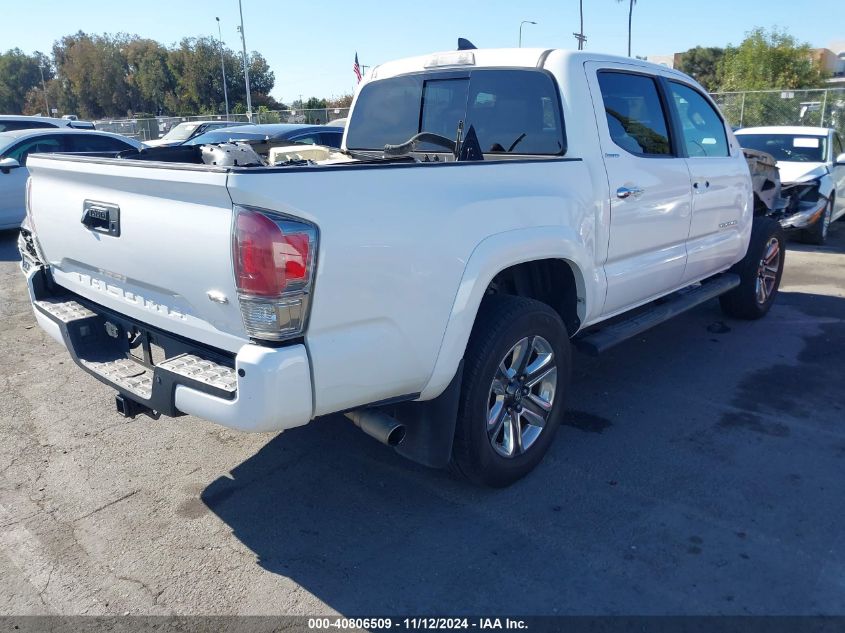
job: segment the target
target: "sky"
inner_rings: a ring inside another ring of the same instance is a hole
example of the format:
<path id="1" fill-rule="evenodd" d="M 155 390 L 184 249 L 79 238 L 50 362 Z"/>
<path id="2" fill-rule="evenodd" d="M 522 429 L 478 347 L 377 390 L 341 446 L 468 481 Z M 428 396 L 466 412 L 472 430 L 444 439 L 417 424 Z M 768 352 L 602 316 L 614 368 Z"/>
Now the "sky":
<path id="1" fill-rule="evenodd" d="M 523 47 L 576 48 L 572 33 L 579 30 L 578 0 L 379 0 L 304 0 L 289 2 L 278 0 L 242 0 L 247 47 L 264 55 L 276 75 L 273 97 L 289 103 L 299 98 L 339 96 L 353 91 L 356 82 L 352 67 L 356 51 L 362 65 L 372 66 L 393 59 L 455 48 L 458 36 L 469 38 L 477 47 L 517 47 L 521 20 L 537 21 L 523 26 Z M 240 51 L 238 0 L 147 0 L 122 3 L 117 0 L 3 0 L 0 15 L 0 50 L 49 51 L 54 41 L 79 30 L 91 33 L 131 33 L 170 45 L 185 37 L 217 34 L 216 17 L 220 17 L 225 45 Z M 739 43 L 746 32 L 756 26 L 784 28 L 800 40 L 820 48 L 845 39 L 845 12 L 842 0 L 641 0 L 634 6 L 632 55 L 658 55 L 684 51 L 695 46 L 722 46 Z M 627 0 L 583 0 L 587 50 L 625 55 L 627 46 Z"/>

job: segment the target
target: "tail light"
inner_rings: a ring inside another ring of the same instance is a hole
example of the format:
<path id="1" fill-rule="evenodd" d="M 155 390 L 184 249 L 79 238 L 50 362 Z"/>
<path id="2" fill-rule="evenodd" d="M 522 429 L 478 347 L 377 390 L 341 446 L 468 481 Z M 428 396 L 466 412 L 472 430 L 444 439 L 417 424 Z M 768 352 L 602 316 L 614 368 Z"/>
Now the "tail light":
<path id="1" fill-rule="evenodd" d="M 264 340 L 279 341 L 298 336 L 303 333 L 309 310 L 317 243 L 317 228 L 312 224 L 263 209 L 234 206 L 233 247 L 234 270 L 240 306 L 245 327 L 251 337 Z"/>

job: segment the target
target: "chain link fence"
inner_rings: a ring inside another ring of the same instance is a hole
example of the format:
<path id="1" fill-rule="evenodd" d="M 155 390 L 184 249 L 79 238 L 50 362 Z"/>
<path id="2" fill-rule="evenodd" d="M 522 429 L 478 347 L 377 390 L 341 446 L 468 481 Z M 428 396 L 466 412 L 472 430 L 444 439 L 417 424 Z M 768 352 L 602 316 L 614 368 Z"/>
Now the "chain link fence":
<path id="1" fill-rule="evenodd" d="M 845 136 L 845 88 L 832 88 L 811 90 L 777 90 L 715 93 L 711 95 L 731 125 L 736 127 L 795 125 L 806 126 L 833 127 Z"/>
<path id="2" fill-rule="evenodd" d="M 731 125 L 735 128 L 768 125 L 793 125 L 833 127 L 845 136 L 845 88 L 808 90 L 775 90 L 713 93 L 712 96 Z M 117 119 L 95 121 L 96 129 L 122 134 L 143 141 L 161 138 L 176 125 L 183 122 L 205 120 L 227 120 L 223 115 L 200 115 L 196 116 Z M 282 123 L 325 124 L 348 116 L 349 108 L 321 108 L 317 109 L 294 109 L 257 112 L 253 113 L 253 123 Z M 248 122 L 246 114 L 233 114 L 228 117 L 229 121 Z"/>
<path id="3" fill-rule="evenodd" d="M 151 118 L 135 118 L 98 120 L 94 122 L 97 130 L 116 133 L 143 141 L 159 139 L 179 123 L 194 121 L 216 121 L 249 122 L 248 117 L 244 114 L 231 114 L 227 117 L 222 115 L 205 115 L 174 117 L 166 116 Z M 335 120 L 348 117 L 349 108 L 321 108 L 319 109 L 308 109 L 253 112 L 253 124 L 287 123 L 310 124 L 315 125 L 330 123 Z"/>

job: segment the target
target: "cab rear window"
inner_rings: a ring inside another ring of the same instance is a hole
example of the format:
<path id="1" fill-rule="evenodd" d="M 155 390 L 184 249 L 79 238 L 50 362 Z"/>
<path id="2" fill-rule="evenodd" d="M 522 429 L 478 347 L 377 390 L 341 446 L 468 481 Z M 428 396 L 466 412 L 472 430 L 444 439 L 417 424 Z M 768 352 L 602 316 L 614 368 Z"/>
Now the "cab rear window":
<path id="1" fill-rule="evenodd" d="M 348 149 L 382 151 L 387 144 L 399 145 L 420 132 L 434 133 L 451 140 L 456 138 L 460 121 L 464 121 L 464 138 L 473 127 L 484 155 L 562 155 L 566 150 L 565 132 L 556 85 L 549 74 L 540 70 L 473 70 L 465 74 L 445 73 L 429 73 L 397 77 L 373 82 L 363 87 L 355 106 L 347 135 Z M 420 151 L 446 152 L 442 147 L 427 144 L 419 147 Z"/>

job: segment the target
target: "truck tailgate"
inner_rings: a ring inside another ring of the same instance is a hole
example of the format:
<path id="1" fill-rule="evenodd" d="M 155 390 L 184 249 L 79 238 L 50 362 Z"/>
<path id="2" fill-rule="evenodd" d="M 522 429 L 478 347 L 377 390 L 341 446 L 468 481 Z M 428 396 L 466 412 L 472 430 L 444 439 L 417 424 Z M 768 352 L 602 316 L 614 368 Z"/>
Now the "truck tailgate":
<path id="1" fill-rule="evenodd" d="M 226 187 L 227 172 L 168 164 L 164 170 L 154 164 L 31 155 L 27 166 L 32 176 L 30 199 L 33 225 L 43 254 L 58 284 L 90 300 L 149 325 L 228 351 L 236 351 L 248 340 L 239 310 L 232 266 L 232 203 Z"/>

